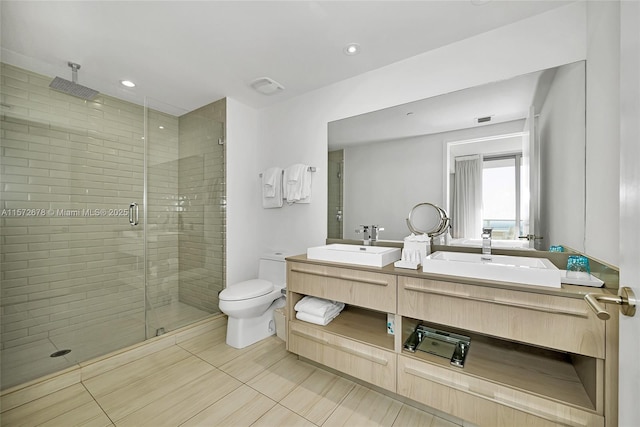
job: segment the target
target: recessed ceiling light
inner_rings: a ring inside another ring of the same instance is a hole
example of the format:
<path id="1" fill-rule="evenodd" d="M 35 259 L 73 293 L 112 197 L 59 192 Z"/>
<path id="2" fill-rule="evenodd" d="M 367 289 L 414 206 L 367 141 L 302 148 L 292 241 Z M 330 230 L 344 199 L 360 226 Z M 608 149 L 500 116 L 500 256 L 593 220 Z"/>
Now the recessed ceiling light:
<path id="1" fill-rule="evenodd" d="M 351 56 L 356 55 L 361 52 L 360 51 L 360 45 L 357 43 L 349 43 L 344 47 L 343 52 L 347 55 Z"/>
<path id="2" fill-rule="evenodd" d="M 124 86 L 131 88 L 132 88 L 136 86 L 136 84 L 131 81 L 127 80 L 121 80 L 120 83 Z"/>
<path id="3" fill-rule="evenodd" d="M 160 127 L 159 125 L 159 129 L 163 130 L 164 128 L 165 130 L 164 126 L 161 125 Z"/>

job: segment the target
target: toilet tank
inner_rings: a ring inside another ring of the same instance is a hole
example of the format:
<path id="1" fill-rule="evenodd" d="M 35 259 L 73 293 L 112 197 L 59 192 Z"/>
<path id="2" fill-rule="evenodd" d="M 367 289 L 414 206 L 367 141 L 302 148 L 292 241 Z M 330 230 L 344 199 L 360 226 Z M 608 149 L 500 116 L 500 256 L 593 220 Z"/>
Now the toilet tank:
<path id="1" fill-rule="evenodd" d="M 270 281 L 272 283 L 276 286 L 284 287 L 286 284 L 286 266 L 285 257 L 289 255 L 281 252 L 275 252 L 273 253 L 263 254 L 259 262 L 259 267 L 258 278 Z"/>

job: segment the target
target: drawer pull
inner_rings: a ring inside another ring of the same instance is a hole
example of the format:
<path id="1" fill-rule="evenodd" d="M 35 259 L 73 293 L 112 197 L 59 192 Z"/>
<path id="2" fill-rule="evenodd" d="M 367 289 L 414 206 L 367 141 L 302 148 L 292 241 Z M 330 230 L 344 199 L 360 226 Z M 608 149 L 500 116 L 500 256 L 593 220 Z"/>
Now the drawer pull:
<path id="1" fill-rule="evenodd" d="M 437 290 L 427 289 L 410 285 L 405 285 L 406 290 L 441 296 L 451 297 L 487 303 L 513 307 L 548 313 L 565 315 L 583 318 L 588 318 L 588 313 L 586 311 L 577 311 L 547 307 L 537 305 L 525 304 L 502 300 L 476 297 L 464 294 L 460 294 L 456 293 Z"/>
<path id="2" fill-rule="evenodd" d="M 311 275 L 323 277 L 327 278 L 343 280 L 356 282 L 374 285 L 381 286 L 388 286 L 388 283 L 384 281 L 375 281 L 375 280 L 352 277 L 337 275 L 315 271 L 303 270 L 295 268 L 291 268 L 291 272 Z"/>
<path id="3" fill-rule="evenodd" d="M 328 340 L 320 338 L 314 336 L 300 331 L 292 330 L 291 333 L 293 334 L 312 341 L 332 348 L 340 351 L 345 352 L 358 357 L 363 358 L 372 362 L 383 366 L 387 366 L 389 362 L 386 359 L 353 349 L 345 347 L 330 343 Z"/>

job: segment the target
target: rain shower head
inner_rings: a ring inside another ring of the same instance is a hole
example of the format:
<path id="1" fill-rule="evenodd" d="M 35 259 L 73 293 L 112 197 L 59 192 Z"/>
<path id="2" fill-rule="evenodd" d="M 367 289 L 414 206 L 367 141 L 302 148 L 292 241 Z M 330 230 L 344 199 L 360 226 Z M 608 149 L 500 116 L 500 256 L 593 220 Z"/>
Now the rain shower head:
<path id="1" fill-rule="evenodd" d="M 49 87 L 55 90 L 74 96 L 87 100 L 93 100 L 99 93 L 99 92 L 81 85 L 77 83 L 77 70 L 81 67 L 79 64 L 68 62 L 68 66 L 72 69 L 72 82 L 56 76 L 49 86 Z"/>

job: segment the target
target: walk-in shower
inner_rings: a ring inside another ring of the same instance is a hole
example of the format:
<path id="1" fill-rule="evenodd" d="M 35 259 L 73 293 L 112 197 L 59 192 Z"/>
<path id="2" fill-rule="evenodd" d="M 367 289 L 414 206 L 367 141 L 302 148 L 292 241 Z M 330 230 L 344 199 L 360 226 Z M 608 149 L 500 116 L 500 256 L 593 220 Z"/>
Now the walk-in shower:
<path id="1" fill-rule="evenodd" d="M 225 229 L 225 147 L 223 141 L 225 117 L 225 99 L 193 111 L 176 114 L 165 112 L 177 110 L 149 98 L 145 107 L 100 94 L 93 101 L 51 89 L 52 78 L 2 63 L 0 142 L 1 155 L 0 232 L 1 351 L 0 356 L 2 390 L 181 327 L 217 312 L 217 293 L 224 287 Z M 131 219 L 133 203 L 138 207 L 137 225 Z"/>

